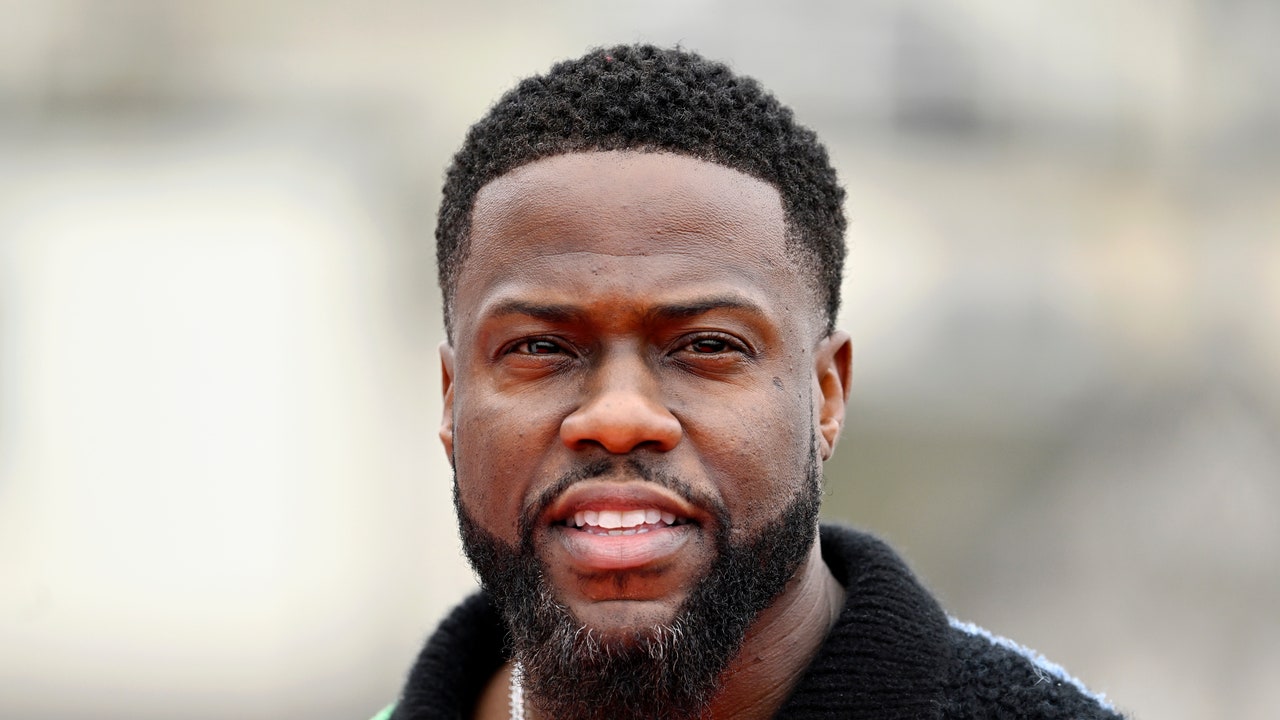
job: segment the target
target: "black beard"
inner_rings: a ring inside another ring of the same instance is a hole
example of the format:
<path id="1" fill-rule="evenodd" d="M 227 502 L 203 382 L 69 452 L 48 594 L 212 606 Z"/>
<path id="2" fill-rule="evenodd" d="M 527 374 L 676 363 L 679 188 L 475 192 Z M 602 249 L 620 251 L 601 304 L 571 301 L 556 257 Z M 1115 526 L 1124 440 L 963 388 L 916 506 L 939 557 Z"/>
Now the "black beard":
<path id="1" fill-rule="evenodd" d="M 567 720 L 637 720 L 698 718 L 720 688 L 720 675 L 737 652 L 752 621 L 778 597 L 807 556 L 815 538 L 821 491 L 816 451 L 811 451 L 803 486 L 775 519 L 740 543 L 730 542 L 730 522 L 724 507 L 710 498 L 693 496 L 687 485 L 629 459 L 626 466 L 646 479 L 672 489 L 717 514 L 716 555 L 707 572 L 679 608 L 672 622 L 630 632 L 624 638 L 605 638 L 576 619 L 566 607 L 556 600 L 533 544 L 532 520 L 567 487 L 581 480 L 606 474 L 616 465 L 612 462 L 596 463 L 564 477 L 522 515 L 520 549 L 512 548 L 482 528 L 462 507 L 455 477 L 454 496 L 464 549 L 474 570 L 506 620 L 515 656 L 521 663 L 531 699 L 544 716 Z"/>

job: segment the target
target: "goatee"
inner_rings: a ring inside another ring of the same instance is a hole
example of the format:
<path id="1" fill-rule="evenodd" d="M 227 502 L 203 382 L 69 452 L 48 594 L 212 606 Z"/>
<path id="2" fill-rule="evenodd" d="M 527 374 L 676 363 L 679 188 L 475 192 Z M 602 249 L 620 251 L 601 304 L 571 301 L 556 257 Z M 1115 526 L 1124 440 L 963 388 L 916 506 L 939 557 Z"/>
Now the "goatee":
<path id="1" fill-rule="evenodd" d="M 686 483 L 630 459 L 625 464 L 632 472 L 682 494 L 716 516 L 715 556 L 706 573 L 679 608 L 672 621 L 608 638 L 579 621 L 556 599 L 533 543 L 533 524 L 541 509 L 574 482 L 611 473 L 619 463 L 604 460 L 565 476 L 521 517 L 520 547 L 509 546 L 481 527 L 461 504 L 455 478 L 454 495 L 464 549 L 484 587 L 504 616 L 510 635 L 513 657 L 522 663 L 527 694 L 544 716 L 566 720 L 675 720 L 698 718 L 718 691 L 722 672 L 737 652 L 752 621 L 778 597 L 810 551 L 815 538 L 821 491 L 817 452 L 812 452 L 800 489 L 780 514 L 743 541 L 731 542 L 731 518 L 718 500 L 693 494 Z"/>

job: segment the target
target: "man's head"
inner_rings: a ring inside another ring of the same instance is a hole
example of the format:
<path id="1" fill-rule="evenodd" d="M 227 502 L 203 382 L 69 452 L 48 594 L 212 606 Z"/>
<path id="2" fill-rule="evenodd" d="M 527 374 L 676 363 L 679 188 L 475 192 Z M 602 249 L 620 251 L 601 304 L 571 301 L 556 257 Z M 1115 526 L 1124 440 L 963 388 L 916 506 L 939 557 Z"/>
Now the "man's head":
<path id="1" fill-rule="evenodd" d="M 820 491 L 820 465 L 834 449 L 843 417 L 849 358 L 847 337 L 830 329 L 843 250 L 838 188 L 820 145 L 755 84 L 694 56 L 645 48 L 616 48 L 559 66 L 547 77 L 524 82 L 473 129 L 449 176 L 439 230 L 442 281 L 449 302 L 450 341 L 442 347 L 446 412 L 440 434 L 455 468 L 455 496 L 467 554 L 508 620 L 517 654 L 543 707 L 559 717 L 693 716 L 715 693 L 720 677 L 756 618 L 782 595 L 812 553 Z M 819 186 L 820 201 L 780 189 Z"/>
<path id="2" fill-rule="evenodd" d="M 806 274 L 826 319 L 826 332 L 832 332 L 838 309 L 845 248 L 844 194 L 825 150 L 812 131 L 796 123 L 791 112 L 751 78 L 735 75 L 724 65 L 688 52 L 645 46 L 620 46 L 593 51 L 578 59 L 556 64 L 548 74 L 528 78 L 503 96 L 482 120 L 473 125 L 447 174 L 436 232 L 439 281 L 443 292 L 446 329 L 452 338 L 456 276 L 469 250 L 472 205 L 479 190 L 495 178 L 540 158 L 573 152 L 628 149 L 667 151 L 714 162 L 763 180 L 780 193 L 785 214 L 789 255 L 805 264 Z"/>

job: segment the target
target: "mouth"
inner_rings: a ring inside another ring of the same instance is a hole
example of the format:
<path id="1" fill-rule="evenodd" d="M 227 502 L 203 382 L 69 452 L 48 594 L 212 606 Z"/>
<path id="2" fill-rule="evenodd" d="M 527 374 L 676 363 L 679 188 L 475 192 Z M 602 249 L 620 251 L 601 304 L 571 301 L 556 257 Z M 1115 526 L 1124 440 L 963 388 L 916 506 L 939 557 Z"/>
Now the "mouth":
<path id="1" fill-rule="evenodd" d="M 681 551 L 701 527 L 705 519 L 697 508 L 681 497 L 663 488 L 647 482 L 588 481 L 570 488 L 549 509 L 545 517 L 569 567 L 583 574 L 640 569 L 656 569 L 676 561 Z"/>
<path id="2" fill-rule="evenodd" d="M 652 507 L 643 509 L 578 510 L 572 516 L 556 524 L 593 535 L 613 537 L 637 535 L 690 523 L 690 519 L 678 517 L 674 513 Z"/>

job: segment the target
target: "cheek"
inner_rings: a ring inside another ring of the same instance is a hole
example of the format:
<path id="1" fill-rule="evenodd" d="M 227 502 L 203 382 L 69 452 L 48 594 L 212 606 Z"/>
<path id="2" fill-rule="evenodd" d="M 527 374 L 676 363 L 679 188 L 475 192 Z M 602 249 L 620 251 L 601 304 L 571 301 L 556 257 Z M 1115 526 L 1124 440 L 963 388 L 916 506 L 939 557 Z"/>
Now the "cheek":
<path id="1" fill-rule="evenodd" d="M 459 493 L 463 505 L 479 524 L 509 542 L 514 542 L 518 535 L 519 519 L 529 501 L 531 488 L 543 474 L 542 460 L 558 440 L 558 424 L 553 418 L 556 409 L 545 404 L 490 395 L 460 393 L 454 400 L 454 456 Z"/>
<path id="2" fill-rule="evenodd" d="M 813 439 L 810 405 L 791 388 L 779 389 L 770 383 L 765 391 L 742 395 L 739 403 L 715 405 L 713 410 L 690 418 L 690 432 L 726 506 L 731 514 L 735 532 L 750 532 L 771 520 L 793 499 L 805 482 Z"/>

